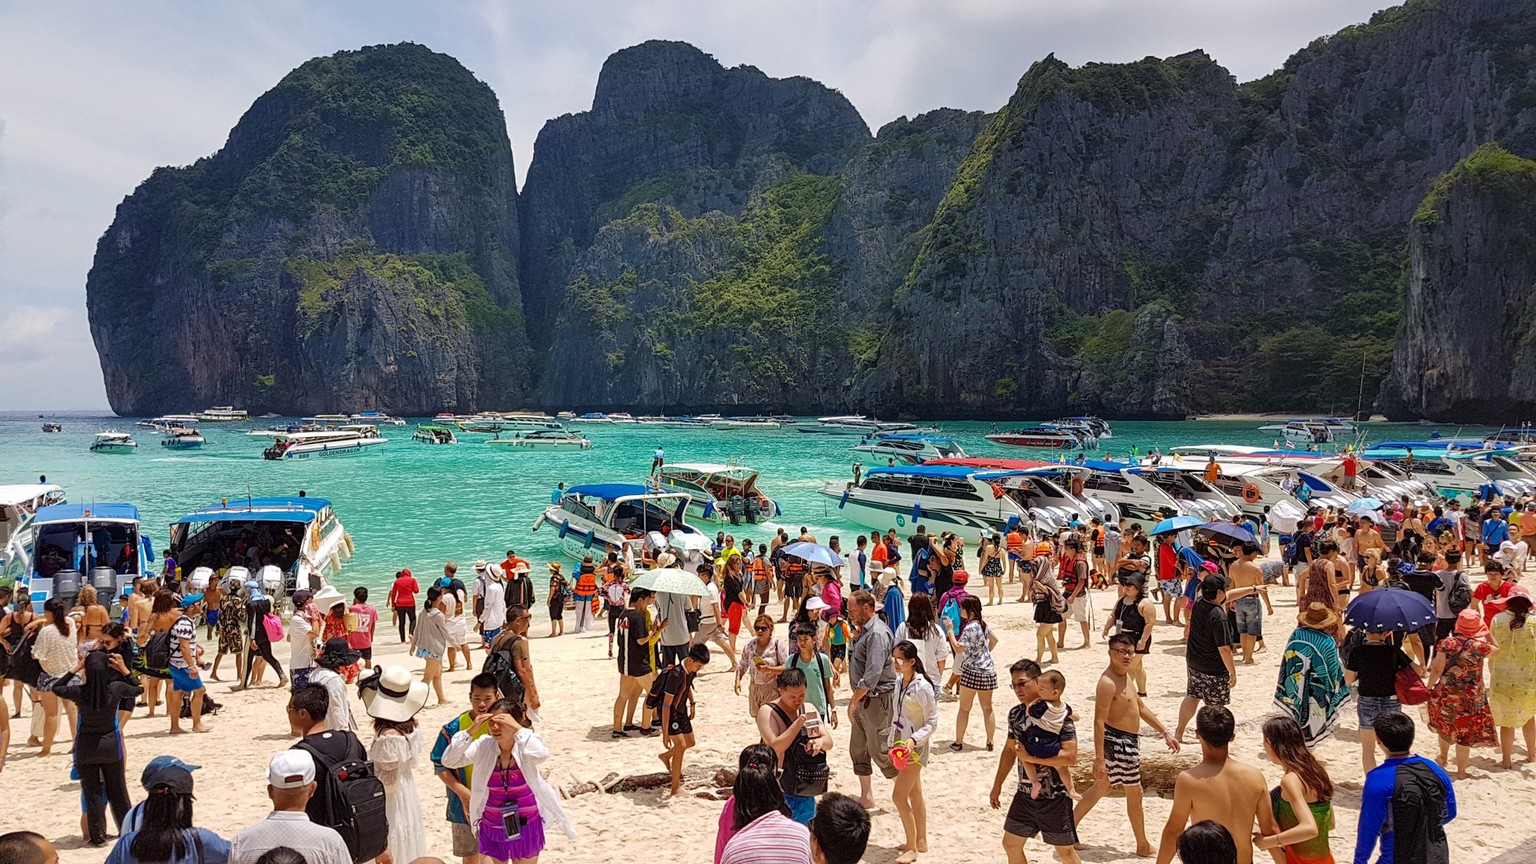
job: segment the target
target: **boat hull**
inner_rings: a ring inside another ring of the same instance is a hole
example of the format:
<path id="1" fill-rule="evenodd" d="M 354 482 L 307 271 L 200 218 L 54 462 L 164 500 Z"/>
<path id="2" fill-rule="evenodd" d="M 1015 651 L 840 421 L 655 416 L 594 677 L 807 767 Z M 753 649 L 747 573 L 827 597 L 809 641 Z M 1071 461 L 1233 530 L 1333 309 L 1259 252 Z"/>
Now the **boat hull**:
<path id="1" fill-rule="evenodd" d="M 1070 449 L 1079 445 L 1077 439 L 1064 437 L 1032 435 L 1017 435 L 1006 433 L 993 433 L 985 436 L 986 440 L 1007 446 L 1036 449 Z"/>
<path id="2" fill-rule="evenodd" d="M 173 450 L 190 450 L 199 449 L 204 445 L 205 441 L 201 436 L 194 438 L 172 438 L 161 440 L 161 446 L 166 449 Z"/>
<path id="3" fill-rule="evenodd" d="M 131 454 L 137 451 L 137 443 L 122 444 L 118 443 L 111 444 L 93 444 L 90 448 L 91 452 L 107 454 Z"/>
<path id="4" fill-rule="evenodd" d="M 366 452 L 375 445 L 387 443 L 384 439 L 366 439 L 368 440 L 341 442 L 322 444 L 312 444 L 294 445 L 271 461 L 284 461 L 301 460 L 313 458 L 355 455 Z"/>
<path id="5" fill-rule="evenodd" d="M 541 450 L 548 451 L 571 450 L 590 450 L 593 446 L 591 441 L 584 439 L 580 441 L 534 441 L 523 439 L 492 439 L 484 443 L 511 450 Z"/>
<path id="6" fill-rule="evenodd" d="M 842 518 L 868 529 L 887 531 L 910 532 L 915 524 L 923 524 L 933 535 L 947 530 L 958 535 L 968 543 L 977 545 L 984 533 L 988 535 L 1001 531 L 1009 515 L 1001 506 L 995 515 L 939 510 L 910 501 L 902 502 L 881 500 L 862 494 L 860 489 L 845 490 L 835 487 L 819 490 L 821 494 L 832 500 Z"/>

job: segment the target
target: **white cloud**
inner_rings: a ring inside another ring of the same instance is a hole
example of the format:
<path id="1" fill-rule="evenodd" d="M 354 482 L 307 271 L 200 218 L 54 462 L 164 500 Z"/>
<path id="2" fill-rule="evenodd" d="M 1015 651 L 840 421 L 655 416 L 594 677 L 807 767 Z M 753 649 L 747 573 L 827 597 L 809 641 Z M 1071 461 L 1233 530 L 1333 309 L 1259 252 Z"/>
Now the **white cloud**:
<path id="1" fill-rule="evenodd" d="M 455 3 L 411 3 L 398 0 L 279 0 L 258 4 L 196 4 L 159 0 L 129 4 L 84 0 L 66 4 L 0 3 L 0 234 L 0 308 L 9 323 L 21 308 L 67 310 L 61 318 L 34 312 L 29 327 L 51 321 L 41 347 L 46 363 L 17 354 L 11 333 L 0 330 L 0 356 L 13 383 L 12 363 L 26 362 L 38 385 L 0 384 L 0 409 L 106 404 L 83 312 L 83 286 L 97 239 L 112 220 L 115 206 L 157 166 L 187 164 L 216 150 L 253 100 L 304 59 L 364 45 L 410 40 L 454 56 L 495 90 L 505 113 L 520 178 L 526 174 L 539 128 L 552 116 L 588 109 L 600 64 L 615 50 L 652 38 L 687 40 L 727 65 L 752 64 L 771 76 L 809 76 L 845 93 L 874 130 L 897 116 L 943 107 L 996 110 L 1031 63 L 1052 52 L 1067 62 L 1124 61 L 1203 48 L 1242 80 L 1263 76 L 1312 39 L 1366 18 L 1391 0 L 1072 0 L 781 0 L 775 4 L 710 0 L 483 0 Z"/>

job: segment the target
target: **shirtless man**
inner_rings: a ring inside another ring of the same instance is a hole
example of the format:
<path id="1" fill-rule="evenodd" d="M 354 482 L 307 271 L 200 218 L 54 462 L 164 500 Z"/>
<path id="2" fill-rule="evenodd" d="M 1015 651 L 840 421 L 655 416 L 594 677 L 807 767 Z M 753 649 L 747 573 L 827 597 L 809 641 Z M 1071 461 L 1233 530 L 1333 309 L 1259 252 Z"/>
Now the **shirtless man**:
<path id="1" fill-rule="evenodd" d="M 1240 642 L 1244 665 L 1253 665 L 1255 644 L 1263 638 L 1262 627 L 1264 608 L 1269 602 L 1261 568 L 1254 562 L 1259 552 L 1259 547 L 1251 542 L 1240 545 L 1238 557 L 1228 569 L 1232 584 L 1228 597 L 1233 606 L 1237 632 L 1240 636 Z M 1271 605 L 1267 614 L 1274 614 Z"/>
<path id="2" fill-rule="evenodd" d="M 1150 858 L 1155 851 L 1145 832 L 1140 765 L 1139 732 L 1143 720 L 1159 733 L 1170 751 L 1177 754 L 1181 746 L 1157 718 L 1149 706 L 1140 699 L 1130 673 L 1137 641 L 1129 634 L 1122 633 L 1109 637 L 1109 664 L 1099 681 L 1095 695 L 1093 784 L 1074 809 L 1074 821 L 1079 825 L 1096 803 L 1116 784 L 1125 789 L 1127 812 L 1136 841 L 1136 855 Z"/>
<path id="3" fill-rule="evenodd" d="M 1271 835 L 1279 830 L 1272 812 L 1269 794 L 1263 774 L 1257 769 L 1229 758 L 1228 746 L 1233 736 L 1235 723 L 1232 713 L 1224 707 L 1203 706 L 1196 717 L 1196 732 L 1202 748 L 1202 762 L 1178 775 L 1171 813 L 1161 835 L 1156 864 L 1170 864 L 1177 850 L 1177 840 L 1186 825 L 1208 819 L 1216 821 L 1230 832 L 1236 844 L 1238 864 L 1253 864 L 1252 836 L 1255 817 L 1262 835 Z"/>

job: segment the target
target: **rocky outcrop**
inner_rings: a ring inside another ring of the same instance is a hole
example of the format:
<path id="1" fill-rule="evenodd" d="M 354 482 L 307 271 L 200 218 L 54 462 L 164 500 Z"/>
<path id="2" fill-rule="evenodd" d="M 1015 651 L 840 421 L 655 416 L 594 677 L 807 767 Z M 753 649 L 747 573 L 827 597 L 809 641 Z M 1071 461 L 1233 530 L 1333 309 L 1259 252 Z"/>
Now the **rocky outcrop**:
<path id="1" fill-rule="evenodd" d="M 253 104 L 218 153 L 185 168 L 160 168 L 123 203 L 101 241 L 86 285 L 89 317 L 113 409 L 123 414 L 149 414 L 223 404 L 295 414 L 372 407 L 415 415 L 509 402 L 527 390 L 527 358 L 518 279 L 518 210 L 510 146 L 495 95 L 454 60 L 407 43 L 366 49 L 308 61 Z"/>
<path id="2" fill-rule="evenodd" d="M 1536 237 L 1536 162 L 1516 157 L 1495 144 L 1482 147 L 1437 181 L 1411 222 L 1409 267 L 1404 310 L 1390 377 L 1382 405 L 1393 417 L 1477 418 L 1487 423 L 1528 421 L 1536 409 Z"/>

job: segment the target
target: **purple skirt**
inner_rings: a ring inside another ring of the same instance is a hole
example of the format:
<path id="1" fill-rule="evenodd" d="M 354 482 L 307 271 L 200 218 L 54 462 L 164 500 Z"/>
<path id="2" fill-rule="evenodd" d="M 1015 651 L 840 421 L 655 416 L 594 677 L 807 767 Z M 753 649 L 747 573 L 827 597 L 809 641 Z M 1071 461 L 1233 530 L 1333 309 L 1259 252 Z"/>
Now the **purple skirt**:
<path id="1" fill-rule="evenodd" d="M 519 838 L 510 839 L 506 837 L 499 817 L 494 820 L 482 817 L 479 824 L 478 843 L 480 855 L 503 861 L 536 857 L 543 851 L 545 844 L 544 823 L 541 815 L 535 815 L 523 824 Z"/>

